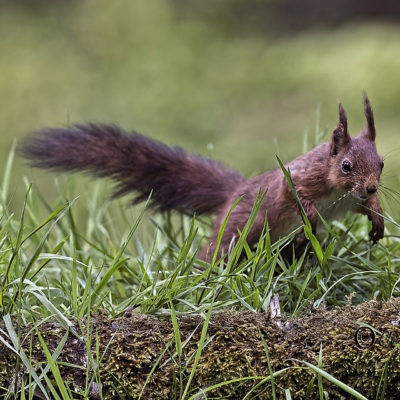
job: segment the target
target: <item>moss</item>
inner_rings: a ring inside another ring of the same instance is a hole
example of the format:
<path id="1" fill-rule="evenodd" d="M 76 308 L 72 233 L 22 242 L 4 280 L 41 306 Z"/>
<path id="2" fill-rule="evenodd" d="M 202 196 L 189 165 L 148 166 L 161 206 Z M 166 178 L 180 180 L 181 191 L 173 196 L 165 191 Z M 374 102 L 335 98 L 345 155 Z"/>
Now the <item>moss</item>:
<path id="1" fill-rule="evenodd" d="M 214 384 L 241 377 L 258 376 L 269 376 L 267 357 L 260 335 L 261 331 L 267 346 L 271 365 L 274 372 L 289 367 L 304 366 L 301 360 L 317 365 L 321 343 L 323 354 L 323 369 L 369 398 L 375 397 L 383 374 L 386 370 L 386 396 L 394 396 L 398 393 L 400 384 L 400 354 L 392 339 L 400 336 L 400 330 L 392 321 L 396 321 L 400 301 L 395 299 L 389 302 L 372 301 L 358 306 L 349 305 L 329 311 L 322 309 L 312 310 L 300 317 L 287 318 L 281 330 L 266 314 L 248 312 L 228 311 L 212 316 L 208 331 L 208 343 L 203 350 L 192 383 L 193 388 L 206 388 Z M 130 318 L 107 319 L 106 315 L 101 314 L 91 317 L 90 328 L 92 335 L 90 354 L 98 367 L 104 399 L 111 399 L 119 393 L 124 393 L 132 398 L 138 397 L 153 367 L 165 349 L 170 344 L 151 376 L 145 389 L 145 399 L 168 399 L 173 397 L 180 384 L 184 385 L 191 370 L 200 337 L 203 320 L 197 315 L 179 318 L 179 326 L 183 347 L 181 360 L 175 355 L 175 348 L 173 328 L 171 322 L 144 315 L 134 315 Z M 275 378 L 275 382 L 278 398 L 284 398 L 283 389 L 289 388 L 296 399 L 305 398 L 307 392 L 313 396 L 317 394 L 316 380 L 311 387 L 307 387 L 316 374 L 309 369 L 301 368 L 292 368 Z M 86 346 L 71 334 L 58 360 L 72 364 L 85 366 L 87 355 Z M 0 387 L 8 387 L 16 373 L 16 356 L 1 342 L 0 347 Z M 260 381 L 248 380 L 220 387 L 212 394 L 240 399 Z M 357 322 L 367 323 L 386 335 L 382 337 L 375 333 L 375 343 L 370 347 L 358 348 L 354 334 L 360 326 Z M 59 324 L 46 322 L 38 327 L 50 350 L 54 351 L 65 332 Z M 85 391 L 86 377 L 80 368 L 60 365 L 64 381 Z M 46 361 L 36 334 L 32 333 L 32 364 Z M 345 393 L 325 379 L 322 385 L 332 398 L 345 398 Z M 270 397 L 270 388 L 266 382 L 252 393 L 266 399 Z M 99 340 L 99 353 L 103 360 L 96 360 L 95 344 Z M 23 346 L 29 355 L 29 340 L 25 340 Z M 31 327 L 21 327 L 23 337 Z M 84 330 L 86 321 L 81 321 Z"/>

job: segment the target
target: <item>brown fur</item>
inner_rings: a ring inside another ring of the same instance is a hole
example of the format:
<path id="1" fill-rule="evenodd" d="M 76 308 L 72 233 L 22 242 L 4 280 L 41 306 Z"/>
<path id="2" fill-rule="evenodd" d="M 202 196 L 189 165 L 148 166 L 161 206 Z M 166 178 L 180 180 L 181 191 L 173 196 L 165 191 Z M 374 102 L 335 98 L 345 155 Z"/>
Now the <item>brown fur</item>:
<path id="1" fill-rule="evenodd" d="M 220 251 L 227 251 L 231 241 L 235 240 L 247 221 L 259 191 L 268 191 L 247 239 L 250 245 L 256 243 L 261 234 L 267 215 L 272 241 L 276 240 L 301 225 L 297 205 L 281 169 L 271 170 L 248 181 L 236 172 L 206 158 L 189 154 L 178 148 L 170 148 L 163 144 L 136 133 L 128 134 L 116 126 L 89 124 L 60 129 L 56 128 L 46 129 L 27 139 L 19 151 L 31 161 L 33 166 L 58 170 L 82 170 L 97 176 L 109 176 L 118 183 L 116 196 L 132 191 L 138 193 L 133 202 L 143 201 L 153 189 L 152 204 L 161 210 L 175 209 L 187 213 L 211 213 L 216 215 L 211 244 L 202 251 L 201 257 L 206 259 L 215 248 L 218 231 L 232 205 L 240 196 L 244 196 L 232 213 L 223 236 Z M 367 215 L 372 222 L 371 240 L 375 243 L 384 236 L 384 222 L 377 194 L 383 163 L 376 150 L 374 118 L 368 98 L 364 95 L 364 108 L 368 127 L 356 137 L 349 137 L 346 110 L 339 104 L 339 123 L 333 131 L 330 143 L 323 143 L 287 164 L 300 200 L 314 232 L 317 232 L 318 212 L 326 219 L 338 218 L 348 210 Z M 298 234 L 296 241 L 299 247 L 305 243 L 304 235 Z"/>

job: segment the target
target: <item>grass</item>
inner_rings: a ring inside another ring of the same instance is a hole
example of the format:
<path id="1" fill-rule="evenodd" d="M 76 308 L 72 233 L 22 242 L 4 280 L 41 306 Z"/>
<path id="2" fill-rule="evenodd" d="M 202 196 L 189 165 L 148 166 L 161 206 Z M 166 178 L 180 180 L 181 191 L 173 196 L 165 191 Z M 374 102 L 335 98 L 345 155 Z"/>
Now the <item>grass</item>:
<path id="1" fill-rule="evenodd" d="M 282 312 L 288 315 L 300 315 L 312 305 L 319 307 L 325 304 L 330 307 L 344 305 L 351 297 L 353 302 L 363 302 L 372 298 L 387 299 L 400 294 L 399 251 L 400 247 L 399 222 L 386 215 L 386 237 L 376 246 L 371 246 L 367 240 L 368 226 L 366 217 L 349 215 L 343 220 L 325 226 L 325 233 L 311 239 L 310 252 L 289 263 L 281 255 L 281 249 L 290 244 L 294 233 L 275 243 L 271 243 L 267 227 L 254 250 L 248 248 L 245 239 L 261 203 L 262 194 L 254 206 L 253 212 L 236 245 L 232 248 L 230 257 L 222 259 L 213 258 L 211 264 L 195 259 L 199 247 L 205 243 L 204 234 L 207 230 L 207 221 L 169 215 L 153 216 L 147 213 L 145 204 L 134 208 L 108 200 L 101 182 L 95 184 L 93 193 L 85 193 L 78 199 L 74 186 L 74 178 L 69 178 L 66 185 L 58 184 L 60 191 L 58 199 L 51 205 L 26 182 L 26 196 L 24 205 L 18 213 L 10 213 L 7 201 L 11 185 L 10 174 L 13 156 L 11 151 L 1 188 L 0 253 L 0 295 L 1 315 L 8 328 L 7 332 L 0 332 L 2 342 L 6 341 L 19 355 L 21 361 L 31 373 L 32 385 L 50 393 L 48 397 L 67 399 L 74 396 L 61 380 L 56 354 L 50 354 L 42 342 L 49 364 L 36 373 L 28 355 L 22 352 L 20 344 L 24 340 L 19 329 L 12 326 L 10 317 L 17 318 L 21 327 L 30 321 L 38 324 L 47 319 L 54 319 L 68 331 L 73 331 L 70 318 L 89 318 L 100 309 L 111 317 L 120 316 L 131 305 L 134 311 L 171 319 L 174 327 L 174 351 L 178 360 L 184 345 L 181 341 L 177 319 L 182 315 L 201 314 L 208 320 L 212 314 L 228 308 L 256 311 L 268 311 L 272 295 L 278 294 Z M 176 390 L 185 398 L 202 389 L 190 387 L 191 379 L 196 372 L 196 366 L 206 339 L 207 323 L 205 323 L 193 366 Z M 324 373 L 322 365 L 308 367 L 333 383 L 335 378 Z M 14 390 L 21 394 L 25 381 L 17 388 L 6 388 L 9 399 Z M 97 376 L 96 372 L 88 383 L 86 398 Z M 97 338 L 90 335 L 85 338 L 86 343 L 96 343 Z M 80 201 L 85 213 L 77 212 L 76 205 Z M 319 391 L 323 393 L 323 379 L 318 379 Z M 152 228 L 140 229 L 150 219 Z M 47 374 L 50 369 L 56 381 L 50 381 Z M 270 380 L 282 371 L 270 371 Z M 29 388 L 28 395 L 33 396 L 33 389 Z M 96 354 L 96 359 L 101 360 L 102 354 Z"/>

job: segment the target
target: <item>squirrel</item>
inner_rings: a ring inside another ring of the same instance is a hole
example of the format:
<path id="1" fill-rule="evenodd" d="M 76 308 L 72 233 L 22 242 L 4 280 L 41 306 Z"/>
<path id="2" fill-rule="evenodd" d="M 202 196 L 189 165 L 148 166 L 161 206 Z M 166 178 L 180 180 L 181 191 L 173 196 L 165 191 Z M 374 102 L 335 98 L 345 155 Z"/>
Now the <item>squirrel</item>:
<path id="1" fill-rule="evenodd" d="M 30 160 L 31 166 L 59 171 L 82 171 L 98 177 L 109 177 L 117 183 L 114 196 L 120 196 L 132 192 L 136 193 L 133 204 L 146 200 L 152 191 L 150 206 L 160 211 L 175 210 L 185 213 L 200 215 L 206 213 L 215 215 L 211 243 L 200 252 L 200 259 L 207 259 L 215 249 L 219 230 L 233 204 L 239 197 L 243 196 L 232 212 L 223 234 L 219 254 L 226 253 L 232 241 L 236 240 L 247 221 L 260 190 L 267 193 L 247 238 L 248 245 L 256 244 L 262 232 L 267 218 L 272 242 L 301 226 L 301 220 L 297 204 L 281 168 L 271 170 L 251 179 L 246 179 L 236 171 L 208 158 L 188 153 L 178 146 L 173 148 L 135 132 L 128 133 L 116 125 L 87 123 L 63 128 L 46 128 L 26 138 L 19 149 L 20 154 Z M 384 165 L 382 157 L 377 153 L 375 142 L 376 133 L 373 113 L 368 97 L 364 93 L 364 110 L 367 122 L 366 128 L 353 138 L 349 135 L 346 112 L 339 102 L 339 121 L 332 134 L 330 142 L 322 143 L 284 166 L 290 170 L 294 186 L 314 234 L 317 230 L 318 212 L 327 220 L 337 219 L 349 210 L 366 215 L 373 224 L 369 236 L 375 245 L 384 235 L 384 220 L 377 194 L 380 176 Z M 306 240 L 303 232 L 296 234 L 295 247 L 304 247 Z"/>

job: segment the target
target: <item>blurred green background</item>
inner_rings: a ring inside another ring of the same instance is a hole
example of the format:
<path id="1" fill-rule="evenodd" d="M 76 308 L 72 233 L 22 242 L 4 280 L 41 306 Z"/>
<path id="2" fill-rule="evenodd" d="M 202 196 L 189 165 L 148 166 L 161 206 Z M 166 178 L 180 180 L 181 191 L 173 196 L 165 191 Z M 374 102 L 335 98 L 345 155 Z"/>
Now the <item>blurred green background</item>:
<path id="1" fill-rule="evenodd" d="M 42 127 L 87 121 L 116 122 L 129 130 L 133 129 L 163 141 L 222 161 L 250 177 L 276 166 L 275 155 L 278 151 L 283 160 L 288 161 L 313 145 L 316 130 L 327 128 L 327 139 L 337 120 L 337 102 L 341 100 L 348 112 L 350 133 L 356 134 L 365 124 L 362 106 L 362 91 L 366 90 L 374 107 L 379 152 L 385 156 L 385 183 L 395 188 L 399 186 L 400 150 L 400 29 L 397 6 L 385 1 L 376 8 L 371 1 L 361 3 L 338 1 L 333 5 L 307 0 L 300 7 L 289 1 L 207 0 L 203 1 L 159 0 L 134 1 L 130 0 L 26 1 L 0 1 L 0 115 L 2 171 L 14 137 L 20 138 Z M 19 204 L 25 191 L 22 177 L 26 175 L 36 188 L 51 198 L 54 188 L 54 176 L 29 169 L 19 157 L 13 165 L 13 205 Z M 304 132 L 308 132 L 308 144 L 304 145 Z"/>

